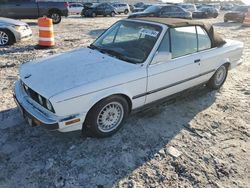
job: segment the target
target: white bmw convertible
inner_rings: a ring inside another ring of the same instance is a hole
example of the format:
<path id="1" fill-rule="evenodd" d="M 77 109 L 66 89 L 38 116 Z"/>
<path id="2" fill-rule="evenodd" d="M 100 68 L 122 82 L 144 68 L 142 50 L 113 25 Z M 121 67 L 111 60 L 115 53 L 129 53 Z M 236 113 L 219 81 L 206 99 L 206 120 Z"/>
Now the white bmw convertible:
<path id="1" fill-rule="evenodd" d="M 126 19 L 117 22 L 107 30 L 93 43 L 87 48 L 80 49 L 23 64 L 20 69 L 20 79 L 15 83 L 14 98 L 23 115 L 28 121 L 30 125 L 35 126 L 41 125 L 48 129 L 64 132 L 89 129 L 96 137 L 103 137 L 112 135 L 120 128 L 124 120 L 131 111 L 200 84 L 204 84 L 213 89 L 217 89 L 221 87 L 226 79 L 228 71 L 241 63 L 243 43 L 236 41 L 221 39 L 214 31 L 212 26 L 197 22 L 178 19 L 156 18 L 142 18 L 140 19 Z"/>

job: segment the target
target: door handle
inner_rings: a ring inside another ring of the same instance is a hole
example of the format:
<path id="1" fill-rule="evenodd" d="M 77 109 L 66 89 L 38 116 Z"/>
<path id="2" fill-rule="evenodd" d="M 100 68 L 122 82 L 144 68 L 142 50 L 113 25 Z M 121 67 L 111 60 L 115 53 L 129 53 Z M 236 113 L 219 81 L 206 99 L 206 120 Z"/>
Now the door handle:
<path id="1" fill-rule="evenodd" d="M 20 4 L 16 4 L 16 6 L 20 6 Z"/>
<path id="2" fill-rule="evenodd" d="M 202 60 L 199 59 L 197 59 L 193 61 L 195 62 L 193 63 L 198 63 Z"/>

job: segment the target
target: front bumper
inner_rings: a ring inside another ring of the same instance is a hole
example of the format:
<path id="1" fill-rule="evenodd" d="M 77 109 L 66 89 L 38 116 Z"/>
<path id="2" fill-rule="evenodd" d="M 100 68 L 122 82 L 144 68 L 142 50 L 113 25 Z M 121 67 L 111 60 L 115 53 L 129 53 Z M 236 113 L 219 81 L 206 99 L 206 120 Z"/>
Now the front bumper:
<path id="1" fill-rule="evenodd" d="M 17 30 L 12 27 L 8 27 L 9 30 L 14 34 L 16 42 L 24 41 L 30 39 L 32 36 L 32 31 L 29 27 L 21 30 Z"/>
<path id="2" fill-rule="evenodd" d="M 23 88 L 20 83 L 19 79 L 15 84 L 13 97 L 23 116 L 28 122 L 32 127 L 39 126 L 41 126 L 49 130 L 57 130 L 63 132 L 67 132 L 77 130 L 81 130 L 85 117 L 86 114 L 81 114 L 65 116 L 61 117 L 62 116 L 58 116 L 51 112 L 45 109 L 37 103 L 30 98 L 25 92 Z M 69 125 L 67 125 L 67 121 L 68 122 L 78 119 L 80 120 L 76 123 Z"/>
<path id="3" fill-rule="evenodd" d="M 28 120 L 29 124 L 32 126 L 36 126 L 40 125 L 50 130 L 55 130 L 59 129 L 59 118 L 58 118 L 54 115 L 41 111 L 41 109 L 38 109 L 34 103 L 34 101 L 33 103 L 27 94 L 26 94 L 21 86 L 20 81 L 17 81 L 15 84 L 14 92 L 13 96 L 16 103 L 24 118 Z"/>

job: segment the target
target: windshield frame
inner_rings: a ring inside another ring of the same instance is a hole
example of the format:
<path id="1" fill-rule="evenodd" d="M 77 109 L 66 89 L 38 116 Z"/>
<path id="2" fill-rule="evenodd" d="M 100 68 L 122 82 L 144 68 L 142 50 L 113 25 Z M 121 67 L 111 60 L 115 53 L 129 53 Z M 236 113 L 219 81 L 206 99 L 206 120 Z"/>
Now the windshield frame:
<path id="1" fill-rule="evenodd" d="M 164 35 L 164 34 L 168 28 L 168 26 L 163 24 L 154 22 L 141 20 L 129 19 L 122 19 L 124 20 L 120 20 L 115 23 L 102 33 L 89 47 L 91 48 L 91 45 L 93 48 L 99 39 L 100 41 L 102 37 L 108 32 L 112 32 L 113 28 L 114 30 L 115 25 L 119 23 L 120 22 L 126 21 L 127 22 L 133 22 L 133 23 L 137 22 L 145 24 L 153 25 L 158 26 L 162 27 L 161 28 L 160 35 L 159 33 L 158 37 L 155 42 L 153 47 L 152 48 L 150 52 L 147 56 L 142 62 L 138 63 L 133 63 L 125 60 L 121 60 L 127 63 L 138 64 L 140 65 L 145 64 L 150 64 L 151 61 L 154 56 L 155 53 L 159 46 L 162 39 Z M 119 58 L 114 57 L 114 58 L 119 59 Z"/>

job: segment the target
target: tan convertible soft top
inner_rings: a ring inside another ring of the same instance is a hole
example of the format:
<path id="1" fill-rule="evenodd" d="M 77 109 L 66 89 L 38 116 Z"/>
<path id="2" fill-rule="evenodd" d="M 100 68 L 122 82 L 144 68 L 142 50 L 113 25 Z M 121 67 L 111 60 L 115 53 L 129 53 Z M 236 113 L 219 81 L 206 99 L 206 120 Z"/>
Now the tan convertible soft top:
<path id="1" fill-rule="evenodd" d="M 182 19 L 171 18 L 167 18 L 149 17 L 143 17 L 141 18 L 136 18 L 133 20 L 140 20 L 154 22 L 164 24 L 171 28 L 187 26 L 200 26 L 204 28 L 207 32 L 212 42 L 212 47 L 219 47 L 225 44 L 227 42 L 221 38 L 214 30 L 213 26 L 210 24 L 205 23 L 198 21 Z"/>

